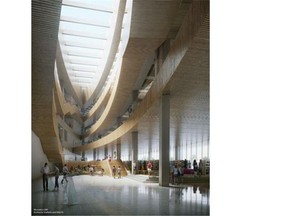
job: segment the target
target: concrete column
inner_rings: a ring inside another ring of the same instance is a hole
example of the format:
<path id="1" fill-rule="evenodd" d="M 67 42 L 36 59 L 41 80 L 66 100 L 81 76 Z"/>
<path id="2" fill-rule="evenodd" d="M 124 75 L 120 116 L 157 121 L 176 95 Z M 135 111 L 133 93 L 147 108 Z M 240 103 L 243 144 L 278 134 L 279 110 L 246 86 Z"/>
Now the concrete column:
<path id="1" fill-rule="evenodd" d="M 100 159 L 99 156 L 99 148 L 97 148 L 96 151 L 96 159 Z"/>
<path id="2" fill-rule="evenodd" d="M 131 167 L 132 172 L 130 173 L 135 174 L 136 174 L 138 169 L 138 131 L 133 131 L 132 134 L 132 161 L 131 159 L 132 165 L 132 169 Z M 133 165 L 134 163 L 135 161 L 136 169 L 135 171 Z"/>
<path id="3" fill-rule="evenodd" d="M 96 148 L 94 148 L 93 151 L 93 159 L 95 162 L 96 158 Z"/>
<path id="4" fill-rule="evenodd" d="M 119 141 L 117 141 L 117 160 L 121 160 L 121 142 Z"/>
<path id="5" fill-rule="evenodd" d="M 112 155 L 111 156 L 113 160 L 116 159 L 117 159 L 117 144 L 113 144 L 112 147 Z"/>
<path id="6" fill-rule="evenodd" d="M 169 174 L 170 170 L 169 163 L 169 158 L 170 138 L 170 95 L 162 95 L 160 99 L 160 108 L 159 112 L 160 118 L 159 127 L 160 125 L 159 132 L 159 140 L 160 138 L 159 147 L 159 185 L 162 186 L 169 186 Z"/>
<path id="7" fill-rule="evenodd" d="M 105 158 L 108 157 L 108 145 L 105 145 L 104 148 L 104 156 Z"/>
<path id="8" fill-rule="evenodd" d="M 175 160 L 180 160 L 180 147 L 178 141 L 176 141 L 175 146 Z"/>

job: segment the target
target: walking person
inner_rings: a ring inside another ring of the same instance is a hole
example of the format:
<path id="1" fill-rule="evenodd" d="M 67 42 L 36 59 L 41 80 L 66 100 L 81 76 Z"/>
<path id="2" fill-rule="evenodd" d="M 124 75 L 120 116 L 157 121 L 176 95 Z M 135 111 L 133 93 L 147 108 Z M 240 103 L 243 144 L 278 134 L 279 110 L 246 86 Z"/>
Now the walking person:
<path id="1" fill-rule="evenodd" d="M 91 176 L 95 175 L 94 174 L 94 170 L 92 166 L 88 165 L 88 169 Z"/>
<path id="2" fill-rule="evenodd" d="M 112 174 L 115 180 L 116 174 L 116 167 L 114 165 L 112 169 Z"/>
<path id="3" fill-rule="evenodd" d="M 59 189 L 59 182 L 58 184 L 59 174 L 60 172 L 58 167 L 56 165 L 55 167 L 55 172 L 54 170 L 55 178 L 55 184 L 54 191 L 58 191 Z"/>
<path id="4" fill-rule="evenodd" d="M 202 175 L 203 163 L 201 159 L 200 159 L 199 163 L 199 167 L 198 171 L 200 176 Z"/>
<path id="5" fill-rule="evenodd" d="M 170 170 L 169 177 L 170 175 L 169 179 L 169 182 L 172 184 L 174 184 L 174 173 L 173 175 L 174 171 L 174 164 L 170 164 L 169 168 L 170 166 Z"/>
<path id="6" fill-rule="evenodd" d="M 121 178 L 121 166 L 119 165 L 117 170 L 118 174 L 118 179 Z"/>
<path id="7" fill-rule="evenodd" d="M 65 164 L 62 171 L 63 173 L 63 178 L 61 182 L 62 185 L 64 180 L 65 178 L 66 184 L 68 182 L 67 178 L 68 170 L 67 165 Z"/>
<path id="8" fill-rule="evenodd" d="M 173 177 L 173 183 L 171 184 L 178 184 L 179 182 L 180 175 L 180 171 L 176 163 L 173 168 L 173 175 L 174 179 Z"/>
<path id="9" fill-rule="evenodd" d="M 179 166 L 178 170 L 179 170 L 178 174 L 179 174 L 178 180 L 180 181 L 177 183 L 183 184 L 183 180 L 184 172 L 185 169 L 183 165 L 183 167 Z"/>
<path id="10" fill-rule="evenodd" d="M 48 175 L 50 171 L 47 163 L 45 163 L 44 168 L 43 166 L 41 170 L 43 181 L 43 186 L 44 192 L 47 191 L 48 191 Z"/>
<path id="11" fill-rule="evenodd" d="M 184 162 L 184 168 L 187 169 L 187 159 L 185 159 Z"/>
<path id="12" fill-rule="evenodd" d="M 196 175 L 198 170 L 198 165 L 196 160 L 194 160 L 193 163 L 193 169 L 194 175 Z"/>
<path id="13" fill-rule="evenodd" d="M 134 159 L 133 164 L 133 174 L 136 174 L 136 161 Z"/>
<path id="14" fill-rule="evenodd" d="M 148 175 L 151 176 L 152 165 L 153 164 L 149 161 L 147 165 Z"/>

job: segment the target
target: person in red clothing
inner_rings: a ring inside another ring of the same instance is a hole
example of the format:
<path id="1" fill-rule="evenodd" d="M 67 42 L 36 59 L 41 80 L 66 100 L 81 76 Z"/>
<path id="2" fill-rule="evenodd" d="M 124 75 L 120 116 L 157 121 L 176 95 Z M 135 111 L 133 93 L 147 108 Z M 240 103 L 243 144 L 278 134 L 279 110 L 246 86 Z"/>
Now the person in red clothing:
<path id="1" fill-rule="evenodd" d="M 147 165 L 148 175 L 151 176 L 152 165 L 153 164 L 149 161 Z"/>

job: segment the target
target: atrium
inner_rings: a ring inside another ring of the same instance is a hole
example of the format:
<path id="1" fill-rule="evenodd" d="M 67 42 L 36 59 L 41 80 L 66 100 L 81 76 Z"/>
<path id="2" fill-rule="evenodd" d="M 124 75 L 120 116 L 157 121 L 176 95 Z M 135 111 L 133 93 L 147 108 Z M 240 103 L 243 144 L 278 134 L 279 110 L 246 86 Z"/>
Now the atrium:
<path id="1" fill-rule="evenodd" d="M 209 193 L 210 147 L 209 126 L 210 114 L 209 97 L 209 0 L 82 0 L 32 0 L 32 214 L 101 215 L 188 215 L 209 215 Z M 55 166 L 60 169 L 60 179 L 65 163 L 69 170 L 68 183 L 61 184 L 58 192 L 53 191 Z M 49 167 L 49 192 L 43 191 L 41 170 L 46 162 Z M 176 165 L 182 169 L 182 176 L 174 179 L 171 171 Z M 113 179 L 113 166 L 120 167 L 121 178 Z M 152 165 L 152 171 L 148 166 L 149 161 Z M 134 206 L 127 209 L 129 203 Z"/>

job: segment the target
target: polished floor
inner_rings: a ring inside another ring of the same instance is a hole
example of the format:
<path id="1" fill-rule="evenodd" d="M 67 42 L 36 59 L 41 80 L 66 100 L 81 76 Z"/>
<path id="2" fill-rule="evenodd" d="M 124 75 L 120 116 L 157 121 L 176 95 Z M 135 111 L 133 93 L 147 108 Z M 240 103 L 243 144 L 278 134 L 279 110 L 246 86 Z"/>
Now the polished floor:
<path id="1" fill-rule="evenodd" d="M 80 176 L 67 177 L 69 183 L 60 184 L 62 176 L 59 177 L 59 191 L 53 191 L 54 187 L 54 177 L 49 178 L 49 191 L 44 193 L 42 185 L 42 179 L 32 181 L 32 215 L 123 215 L 209 215 L 210 208 L 209 199 L 209 188 L 201 186 L 183 185 L 170 185 L 170 187 L 160 187 L 158 183 L 144 183 L 146 176 L 134 176 L 130 175 L 120 179 L 116 179 L 106 176 L 95 176 L 84 175 Z"/>

